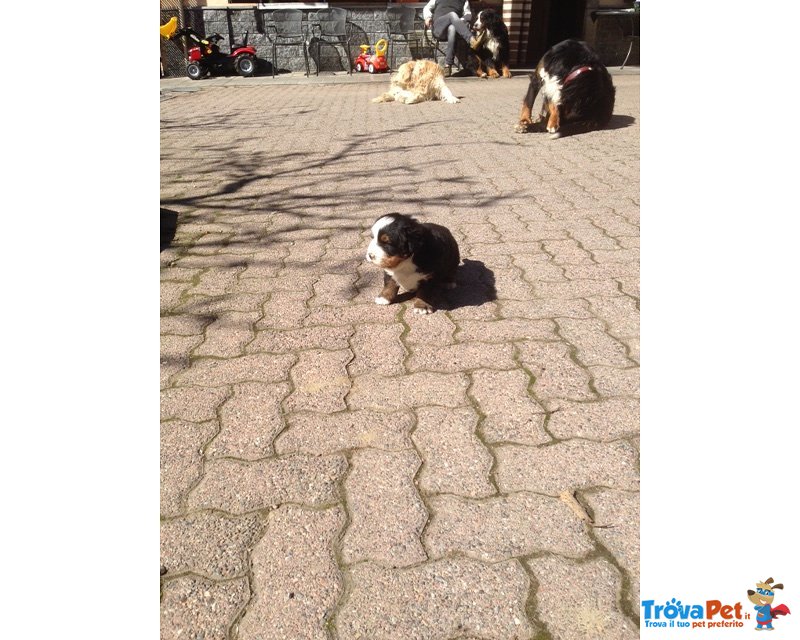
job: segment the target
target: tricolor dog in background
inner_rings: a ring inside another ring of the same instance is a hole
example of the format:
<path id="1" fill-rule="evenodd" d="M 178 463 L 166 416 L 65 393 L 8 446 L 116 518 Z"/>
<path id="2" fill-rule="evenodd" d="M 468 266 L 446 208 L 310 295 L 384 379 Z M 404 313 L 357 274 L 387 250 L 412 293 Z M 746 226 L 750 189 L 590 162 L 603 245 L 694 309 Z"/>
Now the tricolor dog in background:
<path id="1" fill-rule="evenodd" d="M 587 131 L 604 127 L 611 120 L 615 99 L 615 88 L 609 72 L 592 49 L 584 42 L 571 39 L 556 44 L 545 53 L 531 76 L 528 91 L 524 99 L 518 123 L 515 128 L 518 133 L 529 132 L 546 119 L 545 129 L 555 137 L 559 137 L 562 126 L 568 125 L 574 131 Z M 540 90 L 543 96 L 541 111 L 535 119 L 531 118 L 534 102 Z"/>
<path id="2" fill-rule="evenodd" d="M 475 66 L 474 71 L 479 77 L 497 78 L 501 75 L 506 78 L 511 78 L 511 73 L 509 69 L 510 50 L 508 30 L 499 13 L 491 8 L 480 11 L 472 28 L 478 45 L 473 50 L 470 63 Z"/>

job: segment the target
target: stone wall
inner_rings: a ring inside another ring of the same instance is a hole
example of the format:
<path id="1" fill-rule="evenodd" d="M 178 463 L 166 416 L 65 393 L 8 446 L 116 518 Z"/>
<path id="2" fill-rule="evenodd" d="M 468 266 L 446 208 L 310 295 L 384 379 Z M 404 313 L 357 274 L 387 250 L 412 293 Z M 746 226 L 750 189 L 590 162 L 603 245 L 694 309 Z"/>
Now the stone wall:
<path id="1" fill-rule="evenodd" d="M 225 37 L 220 48 L 227 53 L 232 38 L 239 43 L 248 31 L 248 43 L 257 49 L 259 62 L 259 74 L 272 74 L 272 46 L 270 25 L 272 10 L 249 9 L 227 9 L 196 8 L 183 10 L 187 25 L 199 33 L 207 35 L 219 33 Z M 322 43 L 310 36 L 308 49 L 310 72 L 323 71 L 346 71 L 360 51 L 359 44 L 374 44 L 379 38 L 387 38 L 385 18 L 385 8 L 366 7 L 348 9 L 348 27 L 350 51 L 350 62 L 344 47 Z M 421 9 L 418 9 L 418 37 L 409 44 L 401 38 L 396 39 L 394 45 L 395 67 L 412 58 L 432 57 L 432 53 L 429 48 L 424 48 Z M 279 72 L 306 72 L 302 48 L 298 45 L 277 47 L 277 68 Z M 162 61 L 165 77 L 179 77 L 185 75 L 185 66 L 181 58 L 176 59 L 171 55 L 165 64 L 163 52 L 165 48 L 162 43 Z M 317 10 L 305 10 L 307 27 L 309 18 Z M 174 42 L 165 44 L 176 50 Z"/>

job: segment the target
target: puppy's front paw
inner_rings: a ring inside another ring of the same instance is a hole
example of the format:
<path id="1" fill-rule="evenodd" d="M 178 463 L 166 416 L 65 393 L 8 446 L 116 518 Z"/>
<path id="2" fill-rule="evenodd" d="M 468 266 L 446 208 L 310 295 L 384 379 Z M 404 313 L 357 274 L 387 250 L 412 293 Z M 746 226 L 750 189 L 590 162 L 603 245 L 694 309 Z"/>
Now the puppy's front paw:
<path id="1" fill-rule="evenodd" d="M 434 312 L 434 308 L 429 304 L 419 299 L 415 299 L 413 305 L 413 312 L 416 314 L 422 314 L 420 315 L 430 314 Z"/>
<path id="2" fill-rule="evenodd" d="M 453 96 L 449 96 L 444 98 L 444 101 L 450 104 L 455 104 L 460 102 L 460 101 L 457 97 Z"/>
<path id="3" fill-rule="evenodd" d="M 528 120 L 521 120 L 515 127 L 514 129 L 516 133 L 528 133 L 532 127 L 532 123 Z"/>
<path id="4" fill-rule="evenodd" d="M 375 303 L 379 305 L 386 305 L 390 304 L 390 300 L 382 296 L 380 296 L 375 298 Z"/>

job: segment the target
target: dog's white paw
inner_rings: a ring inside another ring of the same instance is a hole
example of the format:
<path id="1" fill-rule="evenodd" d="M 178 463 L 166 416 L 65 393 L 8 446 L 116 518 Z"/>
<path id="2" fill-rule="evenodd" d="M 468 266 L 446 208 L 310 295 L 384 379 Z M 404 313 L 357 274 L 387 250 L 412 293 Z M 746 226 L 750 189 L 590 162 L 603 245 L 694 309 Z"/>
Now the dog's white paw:
<path id="1" fill-rule="evenodd" d="M 433 308 L 429 307 L 422 308 L 416 307 L 413 308 L 413 313 L 416 314 L 421 315 L 425 315 L 433 313 Z"/>
<path id="2" fill-rule="evenodd" d="M 454 96 L 450 96 L 445 98 L 444 97 L 444 101 L 450 104 L 453 104 L 461 102 L 459 101 L 461 100 Z"/>
<path id="3" fill-rule="evenodd" d="M 557 130 L 550 131 L 550 129 L 547 130 L 552 134 L 548 137 L 551 139 L 557 139 L 561 137 L 561 132 Z"/>
<path id="4" fill-rule="evenodd" d="M 383 297 L 384 296 L 380 296 L 375 298 L 375 303 L 379 305 L 386 305 L 390 304 L 390 301 Z"/>

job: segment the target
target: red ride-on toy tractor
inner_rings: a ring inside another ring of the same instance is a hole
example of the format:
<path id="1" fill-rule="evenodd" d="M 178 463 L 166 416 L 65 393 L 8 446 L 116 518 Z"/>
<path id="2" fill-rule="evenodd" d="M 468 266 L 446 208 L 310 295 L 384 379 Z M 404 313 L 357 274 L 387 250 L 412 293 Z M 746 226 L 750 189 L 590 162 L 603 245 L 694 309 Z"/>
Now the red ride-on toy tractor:
<path id="1" fill-rule="evenodd" d="M 388 44 L 386 39 L 380 39 L 375 45 L 375 53 L 373 54 L 369 45 L 360 45 L 361 53 L 354 62 L 354 69 L 359 72 L 366 71 L 372 73 L 388 71 L 389 67 L 385 56 Z"/>
<path id="2" fill-rule="evenodd" d="M 194 45 L 189 48 L 186 72 L 188 77 L 193 80 L 197 80 L 210 73 L 214 75 L 230 75 L 234 73 L 244 77 L 249 77 L 254 75 L 256 71 L 256 51 L 254 47 L 247 45 L 248 34 L 246 31 L 243 43 L 231 43 L 231 54 L 221 53 L 218 43 L 225 38 L 217 33 L 204 38 L 190 28 L 177 29 L 177 18 L 173 17 L 164 25 L 160 27 L 161 35 L 172 41 L 185 35 Z"/>

